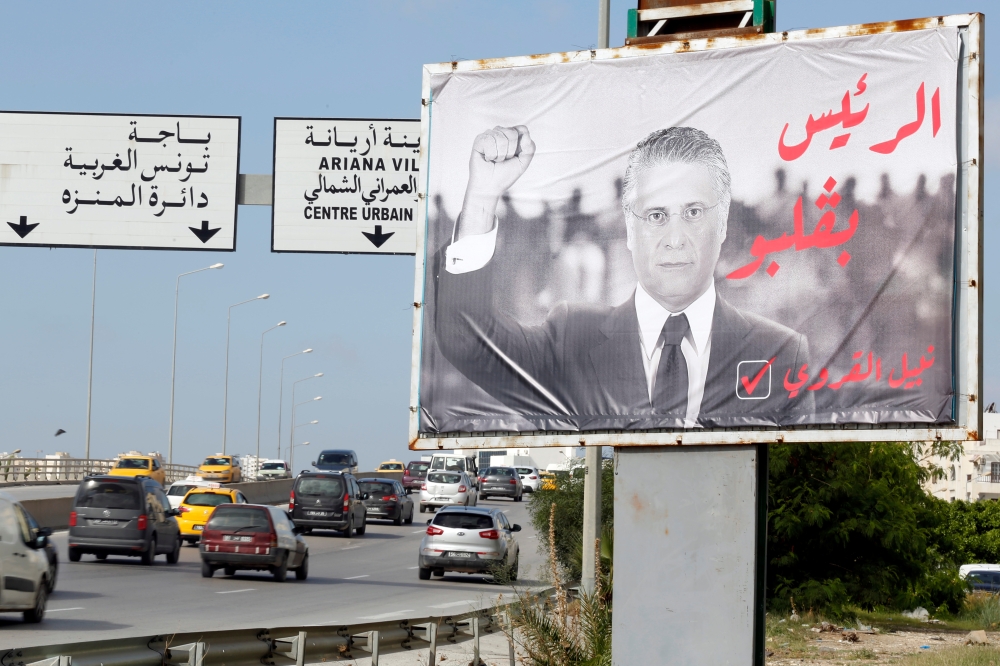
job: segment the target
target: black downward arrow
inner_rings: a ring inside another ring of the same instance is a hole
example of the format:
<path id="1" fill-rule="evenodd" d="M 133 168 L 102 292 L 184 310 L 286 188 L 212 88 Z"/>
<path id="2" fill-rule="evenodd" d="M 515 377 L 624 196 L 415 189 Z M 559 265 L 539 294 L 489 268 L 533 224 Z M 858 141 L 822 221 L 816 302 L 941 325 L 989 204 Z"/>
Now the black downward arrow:
<path id="1" fill-rule="evenodd" d="M 209 221 L 203 221 L 200 229 L 195 227 L 189 227 L 190 230 L 200 239 L 202 243 L 205 243 L 213 237 L 222 228 L 208 229 Z"/>
<path id="2" fill-rule="evenodd" d="M 6 223 L 23 239 L 40 223 L 30 224 L 27 223 L 27 216 L 20 216 L 18 225 L 11 222 Z"/>
<path id="3" fill-rule="evenodd" d="M 362 231 L 362 233 L 376 248 L 380 248 L 390 237 L 394 235 L 394 232 L 391 232 L 383 234 L 381 225 L 375 225 L 374 229 L 374 233 L 371 233 Z"/>

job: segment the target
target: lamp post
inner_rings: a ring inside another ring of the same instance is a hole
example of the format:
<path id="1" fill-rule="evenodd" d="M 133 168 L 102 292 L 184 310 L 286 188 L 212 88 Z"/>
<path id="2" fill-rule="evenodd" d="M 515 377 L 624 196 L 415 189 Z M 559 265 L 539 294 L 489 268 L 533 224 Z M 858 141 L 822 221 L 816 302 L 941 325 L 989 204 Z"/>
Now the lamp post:
<path id="1" fill-rule="evenodd" d="M 311 443 L 308 441 L 297 444 L 293 444 L 290 448 L 290 452 L 294 449 L 295 448 L 303 446 L 307 446 Z M 292 470 L 292 465 L 290 461 L 289 465 L 289 469 Z M 290 457 L 290 459 L 292 454 L 290 453 Z M 292 472 L 292 473 L 294 477 L 294 472 Z"/>
<path id="2" fill-rule="evenodd" d="M 172 464 L 172 453 L 174 413 L 175 391 L 176 350 L 177 344 L 177 331 L 178 311 L 180 278 L 192 274 L 211 269 L 222 269 L 225 265 L 219 262 L 208 267 L 180 274 L 177 278 L 175 292 L 175 308 L 174 317 L 173 342 L 170 407 L 169 427 L 168 436 L 168 464 Z"/>
<path id="3" fill-rule="evenodd" d="M 297 385 L 302 382 L 307 381 L 311 379 L 318 378 L 323 376 L 323 372 L 320 372 L 305 378 L 293 382 L 293 393 L 292 397 L 293 401 L 293 413 L 292 420 L 294 424 L 294 415 L 295 393 Z M 292 443 L 292 438 L 290 433 L 290 446 Z"/>
<path id="4" fill-rule="evenodd" d="M 269 332 L 278 328 L 286 325 L 287 321 L 280 321 L 279 323 L 263 332 L 261 336 L 259 373 L 258 390 L 258 403 L 257 426 L 257 439 L 256 456 L 259 467 L 260 453 L 260 428 L 261 408 L 262 386 L 263 348 L 264 350 L 264 336 Z"/>
<path id="5" fill-rule="evenodd" d="M 224 415 L 223 444 L 222 453 L 226 454 L 227 432 L 228 386 L 229 353 L 230 343 L 231 310 L 235 307 L 258 300 L 265 300 L 269 298 L 269 294 L 266 293 L 254 298 L 246 300 L 229 306 L 227 313 L 227 339 L 226 352 L 225 375 L 224 400 Z"/>
<path id="6" fill-rule="evenodd" d="M 293 472 L 294 476 L 294 465 L 293 461 L 294 451 L 294 445 L 290 443 L 289 452 L 289 467 Z M 292 428 L 293 436 L 294 438 L 294 431 L 296 427 L 301 427 L 303 426 L 316 424 L 320 421 L 317 420 L 313 420 L 303 424 L 293 424 Z M 313 400 L 319 400 L 322 398 L 318 396 Z"/>
<path id="7" fill-rule="evenodd" d="M 279 417 L 278 440 L 279 444 L 277 457 L 281 459 L 282 424 L 283 408 L 283 382 L 284 362 L 288 359 L 298 355 L 311 353 L 313 351 L 311 347 L 302 351 L 287 356 L 282 359 L 281 368 L 279 390 Z"/>

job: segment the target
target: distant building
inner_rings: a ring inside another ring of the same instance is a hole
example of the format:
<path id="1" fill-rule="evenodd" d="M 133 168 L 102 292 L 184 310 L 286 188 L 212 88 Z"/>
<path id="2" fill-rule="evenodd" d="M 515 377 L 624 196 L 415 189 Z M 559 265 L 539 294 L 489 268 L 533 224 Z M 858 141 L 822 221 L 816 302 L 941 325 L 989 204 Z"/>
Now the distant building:
<path id="1" fill-rule="evenodd" d="M 533 466 L 543 470 L 551 464 L 565 464 L 576 459 L 583 457 L 583 448 L 571 446 L 565 447 L 514 448 L 504 449 L 456 449 L 454 454 L 468 456 L 475 456 L 479 470 L 489 468 L 492 456 L 515 456 L 521 458 L 530 458 L 533 462 Z"/>
<path id="2" fill-rule="evenodd" d="M 983 440 L 976 442 L 966 442 L 963 453 L 959 461 L 953 461 L 940 458 L 933 459 L 933 463 L 945 471 L 944 479 L 925 483 L 925 490 L 934 497 L 948 501 L 961 500 L 965 501 L 996 500 L 1000 499 L 1000 431 L 1000 413 L 983 413 Z"/>

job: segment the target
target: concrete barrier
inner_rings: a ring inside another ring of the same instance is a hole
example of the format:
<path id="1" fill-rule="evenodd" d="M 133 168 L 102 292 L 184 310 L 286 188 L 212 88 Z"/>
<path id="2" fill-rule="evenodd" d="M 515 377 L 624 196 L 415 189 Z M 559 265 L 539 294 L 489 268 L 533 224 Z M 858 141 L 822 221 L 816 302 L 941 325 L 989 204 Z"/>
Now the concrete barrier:
<path id="1" fill-rule="evenodd" d="M 238 489 L 243 493 L 249 502 L 257 504 L 280 504 L 288 502 L 294 479 L 280 479 L 271 481 L 249 482 L 228 485 L 224 487 Z"/>

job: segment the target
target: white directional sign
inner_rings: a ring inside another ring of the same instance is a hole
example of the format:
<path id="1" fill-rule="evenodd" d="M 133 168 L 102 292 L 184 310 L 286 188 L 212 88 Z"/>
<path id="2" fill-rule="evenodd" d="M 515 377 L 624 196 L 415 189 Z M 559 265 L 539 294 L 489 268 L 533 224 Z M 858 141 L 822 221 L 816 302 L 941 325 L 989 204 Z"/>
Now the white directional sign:
<path id="1" fill-rule="evenodd" d="M 171 116 L 0 112 L 0 245 L 100 247 L 117 248 L 234 250 L 236 234 L 236 196 L 240 135 L 240 117 Z"/>
<path id="2" fill-rule="evenodd" d="M 272 252 L 316 252 L 414 254 L 416 245 L 415 219 L 418 205 L 417 184 L 419 178 L 420 120 L 275 118 L 272 226 Z"/>

